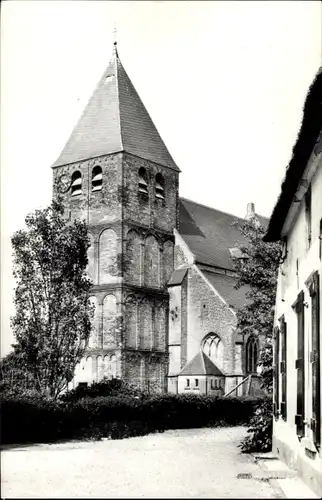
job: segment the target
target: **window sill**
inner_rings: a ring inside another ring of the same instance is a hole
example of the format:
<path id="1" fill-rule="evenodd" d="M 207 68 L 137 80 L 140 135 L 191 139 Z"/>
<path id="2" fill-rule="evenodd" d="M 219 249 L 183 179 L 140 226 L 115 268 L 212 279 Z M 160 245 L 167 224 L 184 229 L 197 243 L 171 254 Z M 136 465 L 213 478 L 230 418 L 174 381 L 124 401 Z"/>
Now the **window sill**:
<path id="1" fill-rule="evenodd" d="M 318 454 L 318 451 L 315 445 L 312 440 L 307 437 L 303 437 L 301 441 L 301 444 L 307 449 L 311 452 L 317 454 Z"/>

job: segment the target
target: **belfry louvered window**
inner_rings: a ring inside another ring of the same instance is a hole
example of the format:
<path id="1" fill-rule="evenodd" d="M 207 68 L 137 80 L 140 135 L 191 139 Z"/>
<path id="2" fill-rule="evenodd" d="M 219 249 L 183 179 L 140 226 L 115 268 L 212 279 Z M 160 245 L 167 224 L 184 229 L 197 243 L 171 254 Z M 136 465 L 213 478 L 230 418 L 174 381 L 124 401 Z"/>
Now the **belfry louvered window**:
<path id="1" fill-rule="evenodd" d="M 98 191 L 102 189 L 102 181 L 103 179 L 102 174 L 102 170 L 100 166 L 96 166 L 93 168 L 92 175 L 92 191 Z"/>
<path id="2" fill-rule="evenodd" d="M 155 197 L 159 199 L 163 199 L 165 198 L 164 193 L 164 181 L 163 177 L 159 172 L 156 176 L 155 183 Z"/>
<path id="3" fill-rule="evenodd" d="M 280 368 L 281 386 L 280 414 L 285 421 L 287 418 L 287 326 L 283 315 L 280 320 L 281 354 Z"/>
<path id="4" fill-rule="evenodd" d="M 279 414 L 279 354 L 280 348 L 279 344 L 280 338 L 280 333 L 279 328 L 280 327 L 276 326 L 273 331 L 273 387 L 274 393 L 273 412 L 275 417 L 277 418 Z"/>
<path id="5" fill-rule="evenodd" d="M 148 194 L 148 182 L 147 173 L 146 171 L 142 166 L 139 170 L 139 175 L 138 192 L 142 194 Z"/>
<path id="6" fill-rule="evenodd" d="M 320 426 L 321 414 L 321 397 L 320 386 L 321 382 L 320 371 L 320 278 L 318 272 L 315 272 L 309 281 L 308 286 L 311 299 L 311 342 L 312 348 L 309 359 L 310 359 L 312 378 L 312 416 L 310 424 L 313 434 L 313 440 L 318 449 L 321 445 L 321 430 Z"/>
<path id="7" fill-rule="evenodd" d="M 304 421 L 305 417 L 305 367 L 304 360 L 305 354 L 304 331 L 304 294 L 302 290 L 297 298 L 297 300 L 293 307 L 297 315 L 297 345 L 298 357 L 295 363 L 295 367 L 297 371 L 297 401 L 295 421 L 298 436 L 302 438 L 305 434 L 305 425 Z"/>
<path id="8" fill-rule="evenodd" d="M 72 196 L 78 195 L 82 193 L 82 179 L 81 172 L 79 171 L 75 171 L 72 175 L 71 188 L 71 192 Z"/>

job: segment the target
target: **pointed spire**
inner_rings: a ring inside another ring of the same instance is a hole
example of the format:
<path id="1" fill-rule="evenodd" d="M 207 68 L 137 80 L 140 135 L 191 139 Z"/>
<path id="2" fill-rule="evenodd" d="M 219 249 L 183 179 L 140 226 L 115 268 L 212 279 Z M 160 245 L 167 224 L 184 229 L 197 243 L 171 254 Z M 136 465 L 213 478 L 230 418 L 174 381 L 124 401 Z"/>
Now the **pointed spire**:
<path id="1" fill-rule="evenodd" d="M 53 167 L 65 165 L 92 158 L 124 151 L 136 156 L 173 169 L 179 171 L 177 166 L 167 149 L 144 105 L 136 91 L 121 62 L 117 50 L 117 41 L 114 40 L 114 55 L 92 95 L 62 152 Z"/>

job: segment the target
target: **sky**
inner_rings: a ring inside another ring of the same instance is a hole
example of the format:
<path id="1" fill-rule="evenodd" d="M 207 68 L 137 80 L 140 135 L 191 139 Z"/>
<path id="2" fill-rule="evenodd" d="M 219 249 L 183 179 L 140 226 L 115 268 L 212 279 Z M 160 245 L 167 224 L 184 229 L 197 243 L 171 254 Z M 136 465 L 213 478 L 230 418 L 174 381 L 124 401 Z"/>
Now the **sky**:
<path id="1" fill-rule="evenodd" d="M 318 1 L 87 1 L 50 1 L 8 0 L 2 3 L 1 26 L 1 356 L 8 352 L 13 339 L 10 329 L 10 317 L 14 312 L 12 300 L 14 286 L 10 238 L 16 230 L 23 228 L 25 216 L 36 209 L 47 206 L 51 200 L 51 166 L 58 157 L 112 55 L 115 27 L 120 59 L 175 161 L 181 170 L 179 188 L 181 196 L 239 216 L 245 216 L 247 203 L 254 202 L 257 213 L 269 217 L 275 204 L 300 126 L 305 96 L 322 60 L 322 4 Z"/>

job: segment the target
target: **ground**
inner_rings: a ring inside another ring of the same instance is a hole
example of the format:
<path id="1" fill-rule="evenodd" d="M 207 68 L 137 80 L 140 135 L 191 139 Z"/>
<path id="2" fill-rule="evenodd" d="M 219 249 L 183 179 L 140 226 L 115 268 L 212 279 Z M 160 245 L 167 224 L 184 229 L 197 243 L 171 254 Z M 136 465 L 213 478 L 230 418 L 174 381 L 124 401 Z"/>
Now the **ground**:
<path id="1" fill-rule="evenodd" d="M 237 445 L 246 432 L 245 427 L 233 428 L 173 430 L 160 434 L 151 434 L 146 436 L 121 440 L 105 440 L 93 442 L 76 442 L 10 447 L 3 451 L 1 460 L 2 498 L 77 498 L 125 498 L 185 498 L 281 498 L 285 497 L 277 483 L 260 480 L 261 466 L 257 464 L 252 456 L 241 454 Z M 238 478 L 239 474 L 250 474 L 254 477 Z"/>

